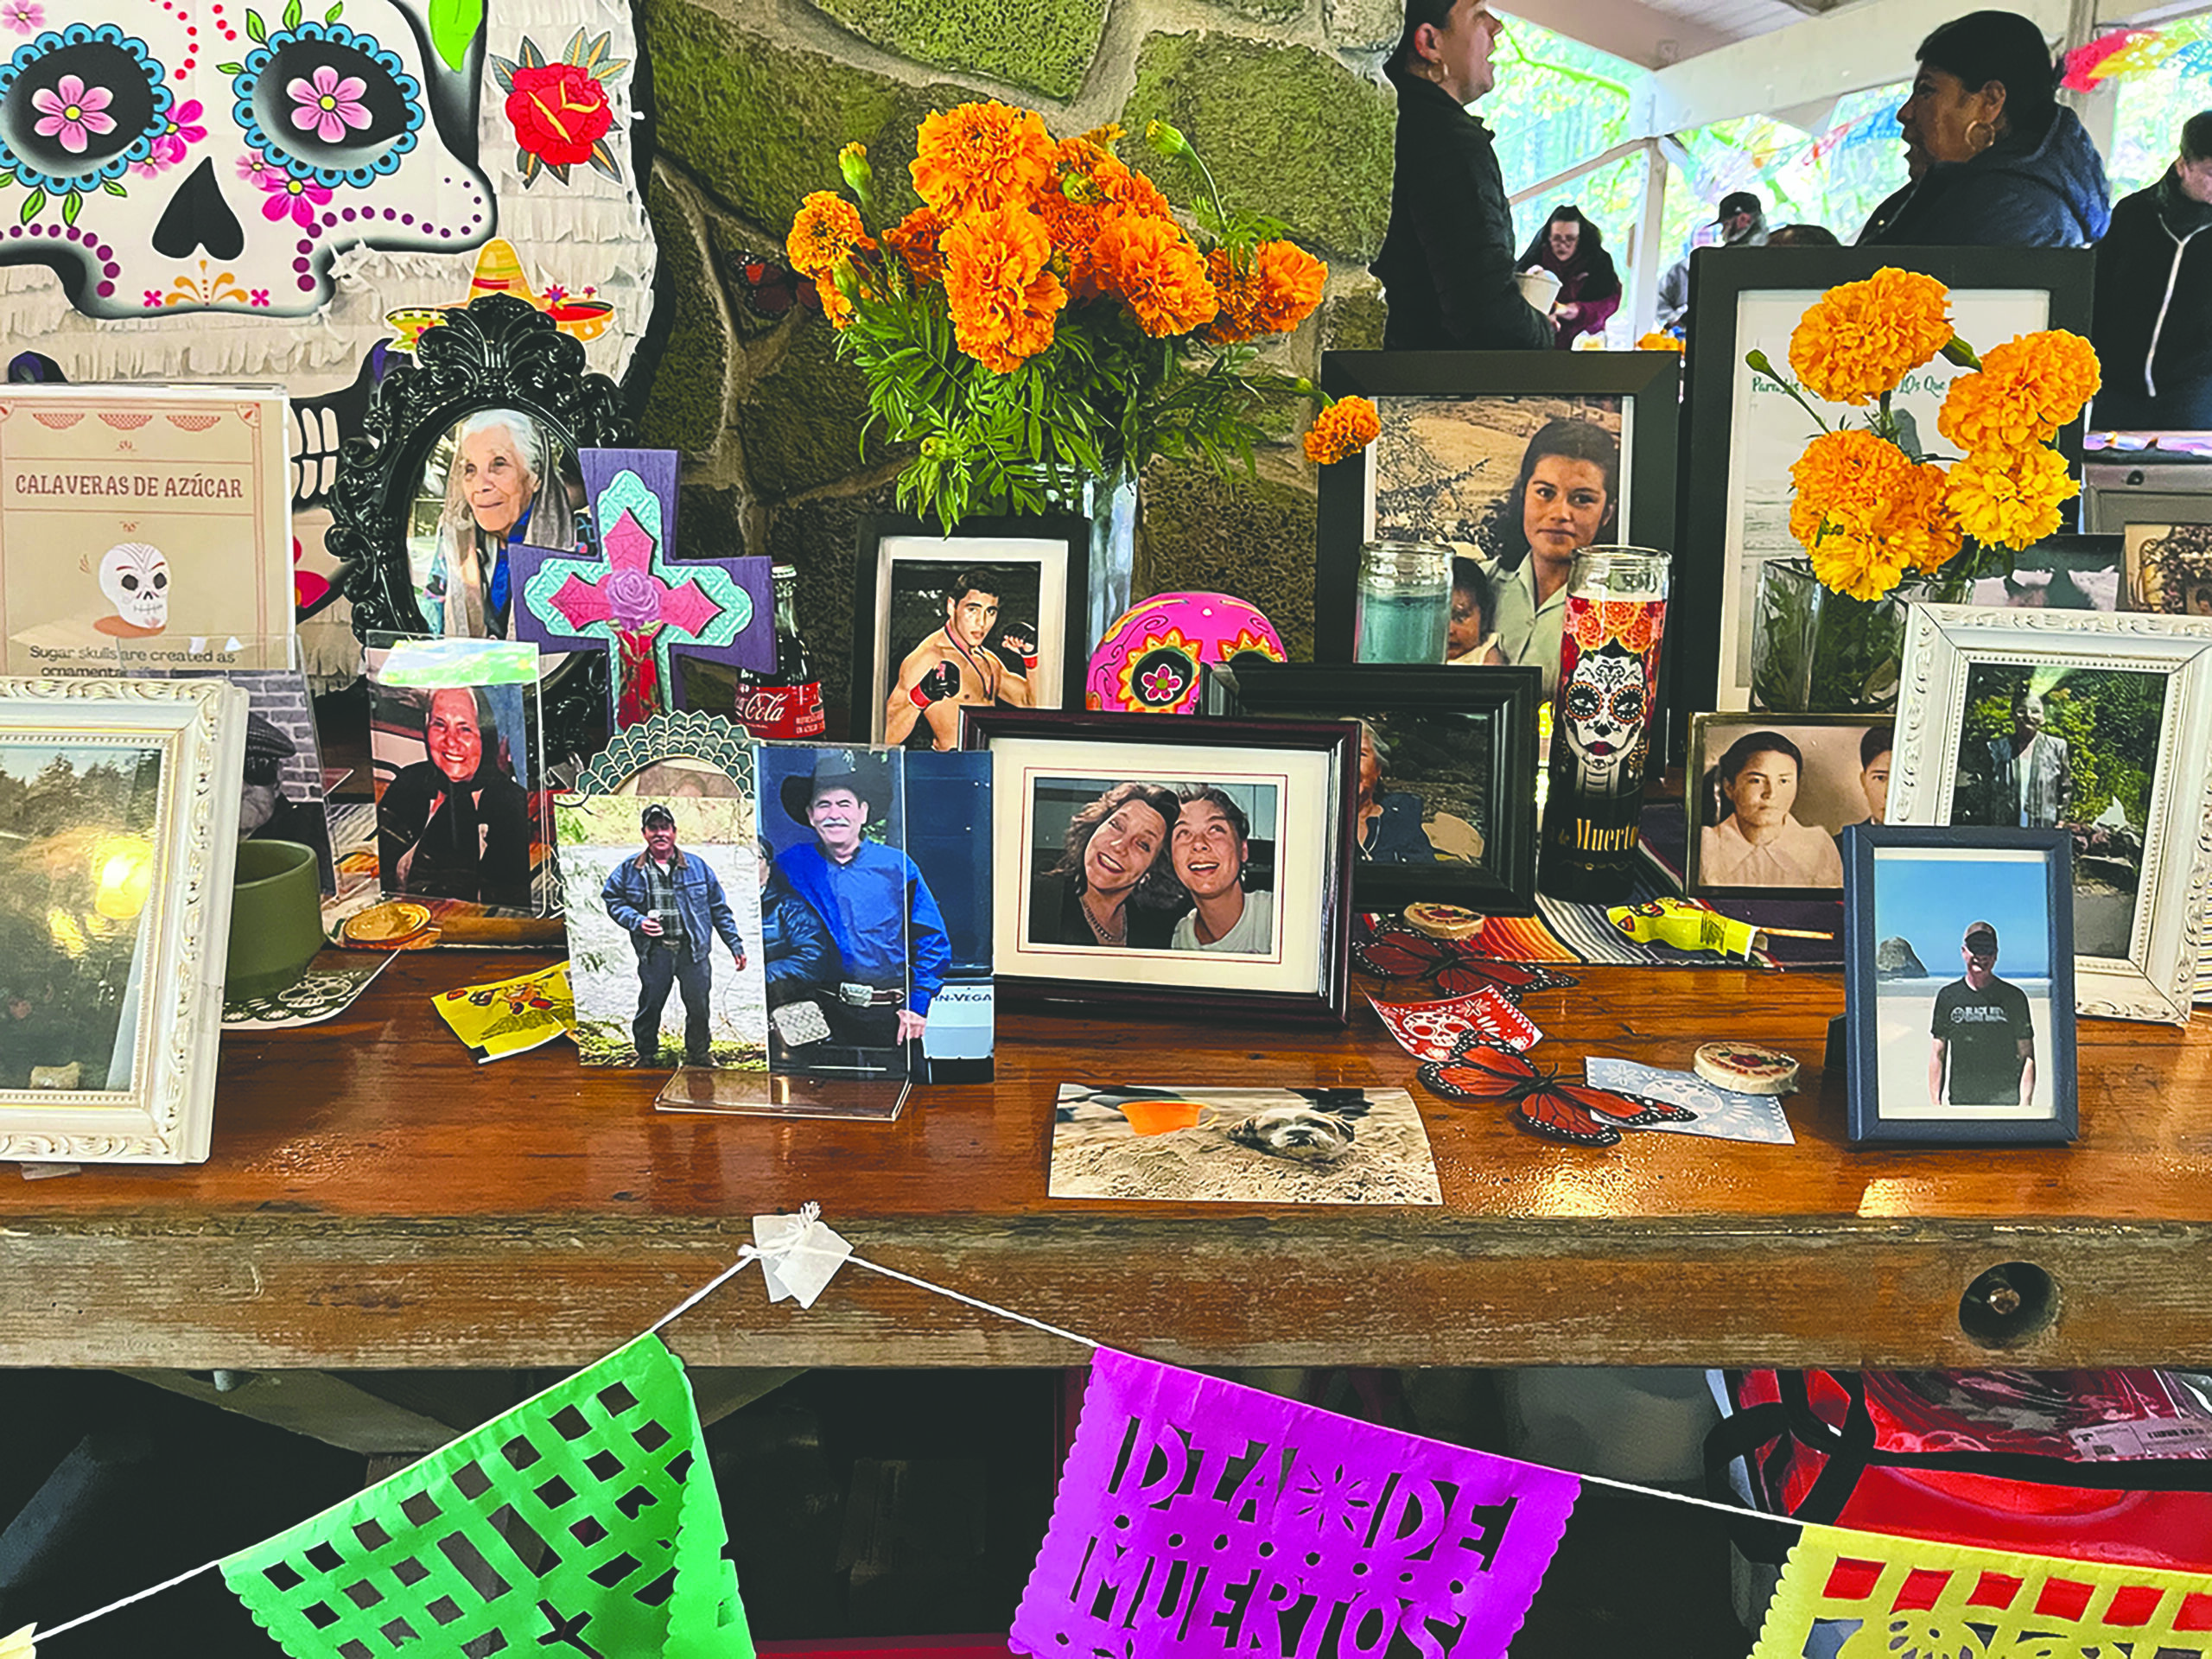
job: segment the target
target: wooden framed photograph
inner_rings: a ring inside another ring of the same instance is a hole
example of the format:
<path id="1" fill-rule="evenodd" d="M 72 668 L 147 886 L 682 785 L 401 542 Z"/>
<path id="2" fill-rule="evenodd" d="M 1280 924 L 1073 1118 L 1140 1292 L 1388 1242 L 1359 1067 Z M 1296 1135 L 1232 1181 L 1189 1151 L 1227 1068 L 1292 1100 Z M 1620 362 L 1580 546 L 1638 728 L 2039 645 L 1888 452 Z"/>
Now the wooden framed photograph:
<path id="1" fill-rule="evenodd" d="M 1846 937 L 1848 1136 L 1855 1142 L 2023 1143 L 2072 1141 L 2077 1131 L 2071 840 L 2063 830 L 1867 825 L 1855 827 L 1845 836 L 1848 864 Z"/>
<path id="2" fill-rule="evenodd" d="M 1891 717 L 1837 715 L 1774 715 L 1732 712 L 1696 714 L 1690 721 L 1684 802 L 1688 817 L 1685 891 L 1699 896 L 1805 899 L 1840 899 L 1845 883 L 1840 834 L 1850 824 L 1885 822 L 1892 745 Z"/>
<path id="3" fill-rule="evenodd" d="M 2212 524 L 2129 524 L 2124 531 L 2126 608 L 2180 615 L 2212 616 Z"/>
<path id="4" fill-rule="evenodd" d="M 1394 909 L 1418 901 L 1449 903 L 1491 915 L 1526 916 L 1535 912 L 1536 728 L 1541 676 L 1532 667 L 1252 663 L 1235 665 L 1207 664 L 1201 709 L 1205 716 L 1354 721 L 1360 733 L 1354 791 L 1353 900 L 1358 909 Z"/>
<path id="5" fill-rule="evenodd" d="M 970 708 L 1060 709 L 1079 694 L 1089 657 L 1089 524 L 1079 516 L 965 520 L 950 537 L 918 519 L 875 514 L 861 520 L 856 560 L 852 741 L 951 751 L 960 747 L 960 712 Z"/>
<path id="6" fill-rule="evenodd" d="M 1789 528 L 1792 467 L 1819 428 L 1782 385 L 1749 367 L 1745 354 L 1759 349 L 1778 370 L 1787 370 L 1790 335 L 1808 309 L 1833 285 L 1869 278 L 1885 266 L 1927 274 L 1948 286 L 1955 328 L 1980 352 L 2039 328 L 2088 333 L 2094 255 L 2085 250 L 2019 248 L 1759 248 L 1701 250 L 1692 257 L 1686 440 L 1702 467 L 1696 488 L 1685 491 L 1679 541 L 1661 543 L 1681 548 L 1670 610 L 1669 655 L 1679 666 L 1674 707 L 1685 710 L 1749 708 L 1758 574 L 1767 560 L 1804 556 Z M 1937 415 L 1951 379 L 1965 371 L 1940 357 L 1911 375 L 1892 404 L 1913 420 L 1918 447 L 1945 461 L 1958 453 L 1937 430 Z M 1832 428 L 1847 416 L 1863 426 L 1865 412 L 1806 397 Z M 2078 471 L 2082 438 L 2078 423 L 2061 434 L 2056 445 Z"/>
<path id="7" fill-rule="evenodd" d="M 1320 469 L 1315 599 L 1315 659 L 1329 664 L 1353 661 L 1356 623 L 1354 600 L 1361 545 L 1376 538 L 1441 543 L 1479 566 L 1496 598 L 1484 640 L 1494 636 L 1500 661 L 1539 668 L 1548 693 L 1557 677 L 1566 573 L 1575 550 L 1599 543 L 1673 548 L 1681 362 L 1675 353 L 1324 353 L 1320 380 L 1332 396 L 1362 395 L 1375 401 L 1382 427 L 1377 441 L 1352 459 Z"/>
<path id="8" fill-rule="evenodd" d="M 963 719 L 964 743 L 992 754 L 995 963 L 1000 996 L 1012 1006 L 1062 1001 L 1163 1013 L 1343 1022 L 1347 1020 L 1353 797 L 1359 735 L 1350 722 L 1151 719 L 1109 715 L 969 709 Z"/>
<path id="9" fill-rule="evenodd" d="M 2073 842 L 2075 981 L 2081 1014 L 2185 1023 L 2206 921 L 2202 897 L 2212 874 L 2212 619 L 2145 613 L 2093 614 L 1915 605 L 1906 631 L 1904 690 L 1897 715 L 1887 818 L 1892 823 L 2060 829 Z"/>
<path id="10" fill-rule="evenodd" d="M 179 1163 L 204 1160 L 209 1147 L 247 723 L 247 694 L 219 681 L 0 679 L 0 1160 Z"/>

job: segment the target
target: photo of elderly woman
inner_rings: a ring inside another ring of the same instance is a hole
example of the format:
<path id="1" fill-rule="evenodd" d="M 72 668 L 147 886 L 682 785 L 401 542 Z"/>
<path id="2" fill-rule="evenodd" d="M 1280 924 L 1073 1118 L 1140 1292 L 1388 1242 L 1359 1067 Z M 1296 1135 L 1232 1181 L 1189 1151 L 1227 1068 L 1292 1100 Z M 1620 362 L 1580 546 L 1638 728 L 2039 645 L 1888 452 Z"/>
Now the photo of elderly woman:
<path id="1" fill-rule="evenodd" d="M 1069 816 L 1058 859 L 1039 858 L 1032 886 L 1027 937 L 1031 944 L 1147 949 L 1166 949 L 1183 894 L 1167 866 L 1166 844 L 1180 809 L 1173 790 L 1139 782 L 1120 782 L 1105 788 Z M 1040 817 L 1047 806 L 1040 788 Z"/>
<path id="2" fill-rule="evenodd" d="M 1849 717 L 1798 716 L 1781 721 L 1755 714 L 1700 715 L 1693 721 L 1688 759 L 1694 778 L 1689 891 L 1700 893 L 1791 893 L 1809 896 L 1840 893 L 1844 879 L 1837 837 L 1849 824 L 1883 821 L 1891 741 L 1888 721 Z"/>
<path id="3" fill-rule="evenodd" d="M 550 824 L 545 815 L 537 721 L 538 654 L 533 646 L 482 640 L 398 639 L 373 635 L 365 653 L 372 769 L 377 806 L 379 886 L 385 893 L 543 913 L 540 869 L 550 870 Z"/>
<path id="4" fill-rule="evenodd" d="M 1476 398 L 1385 397 L 1377 400 L 1382 429 L 1370 461 L 1373 537 L 1446 543 L 1478 565 L 1489 593 L 1467 583 L 1467 622 L 1452 645 L 1452 656 L 1537 666 L 1544 674 L 1546 696 L 1555 690 L 1567 575 L 1574 553 L 1588 545 L 1618 540 L 1626 515 L 1622 486 L 1630 443 L 1622 397 L 1498 396 Z M 1463 607 L 1455 578 L 1454 610 Z"/>
<path id="5" fill-rule="evenodd" d="M 581 481 L 571 490 L 574 461 L 536 418 L 514 410 L 491 410 L 464 417 L 431 452 L 414 505 L 409 544 L 416 599 L 429 631 L 445 637 L 506 638 L 511 608 L 508 549 L 519 543 L 567 550 L 577 544 L 575 502 L 581 499 Z"/>

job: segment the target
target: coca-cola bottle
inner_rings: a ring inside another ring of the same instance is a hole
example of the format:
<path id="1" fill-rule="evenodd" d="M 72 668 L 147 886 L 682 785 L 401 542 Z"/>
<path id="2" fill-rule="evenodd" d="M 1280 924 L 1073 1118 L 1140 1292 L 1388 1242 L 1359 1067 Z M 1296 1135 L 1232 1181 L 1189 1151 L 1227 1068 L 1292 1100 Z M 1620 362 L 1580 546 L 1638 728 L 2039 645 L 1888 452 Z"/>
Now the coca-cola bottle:
<path id="1" fill-rule="evenodd" d="M 734 711 L 736 721 L 758 738 L 806 740 L 821 736 L 827 728 L 820 683 L 797 630 L 795 598 L 797 573 L 794 566 L 780 563 L 773 567 L 777 664 L 772 671 L 763 674 L 738 671 Z"/>

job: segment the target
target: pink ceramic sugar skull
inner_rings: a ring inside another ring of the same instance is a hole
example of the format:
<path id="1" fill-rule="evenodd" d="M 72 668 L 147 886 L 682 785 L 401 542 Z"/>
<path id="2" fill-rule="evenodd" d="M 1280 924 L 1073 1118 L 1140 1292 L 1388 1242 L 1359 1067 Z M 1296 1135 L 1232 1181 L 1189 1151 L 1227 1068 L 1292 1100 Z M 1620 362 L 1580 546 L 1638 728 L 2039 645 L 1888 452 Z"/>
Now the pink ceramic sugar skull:
<path id="1" fill-rule="evenodd" d="M 1247 601 L 1214 593 L 1181 592 L 1159 594 L 1128 610 L 1109 630 L 1091 656 L 1084 704 L 1090 709 L 1185 715 L 1195 709 L 1205 663 L 1228 663 L 1248 652 L 1272 661 L 1286 661 L 1286 652 L 1272 623 Z"/>
<path id="2" fill-rule="evenodd" d="M 0 49 L 0 264 L 39 262 L 54 268 L 79 311 L 117 319 L 168 309 L 230 308 L 301 316 L 327 302 L 334 256 L 350 246 L 455 252 L 484 241 L 494 227 L 492 188 L 474 164 L 481 29 L 462 35 L 444 10 L 410 0 L 257 0 L 265 11 L 238 0 L 109 0 L 108 7 Z"/>

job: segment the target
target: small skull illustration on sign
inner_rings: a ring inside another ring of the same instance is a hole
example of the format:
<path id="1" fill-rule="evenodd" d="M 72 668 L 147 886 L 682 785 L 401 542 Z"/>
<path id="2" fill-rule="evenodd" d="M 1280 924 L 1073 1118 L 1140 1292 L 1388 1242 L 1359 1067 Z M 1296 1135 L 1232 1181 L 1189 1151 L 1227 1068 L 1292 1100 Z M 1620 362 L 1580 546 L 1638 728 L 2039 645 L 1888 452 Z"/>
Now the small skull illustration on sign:
<path id="1" fill-rule="evenodd" d="M 116 607 L 116 615 L 99 620 L 95 625 L 104 633 L 124 638 L 159 633 L 168 624 L 169 572 L 167 557 L 156 546 L 135 541 L 113 546 L 104 555 L 98 570 L 100 590 Z"/>

